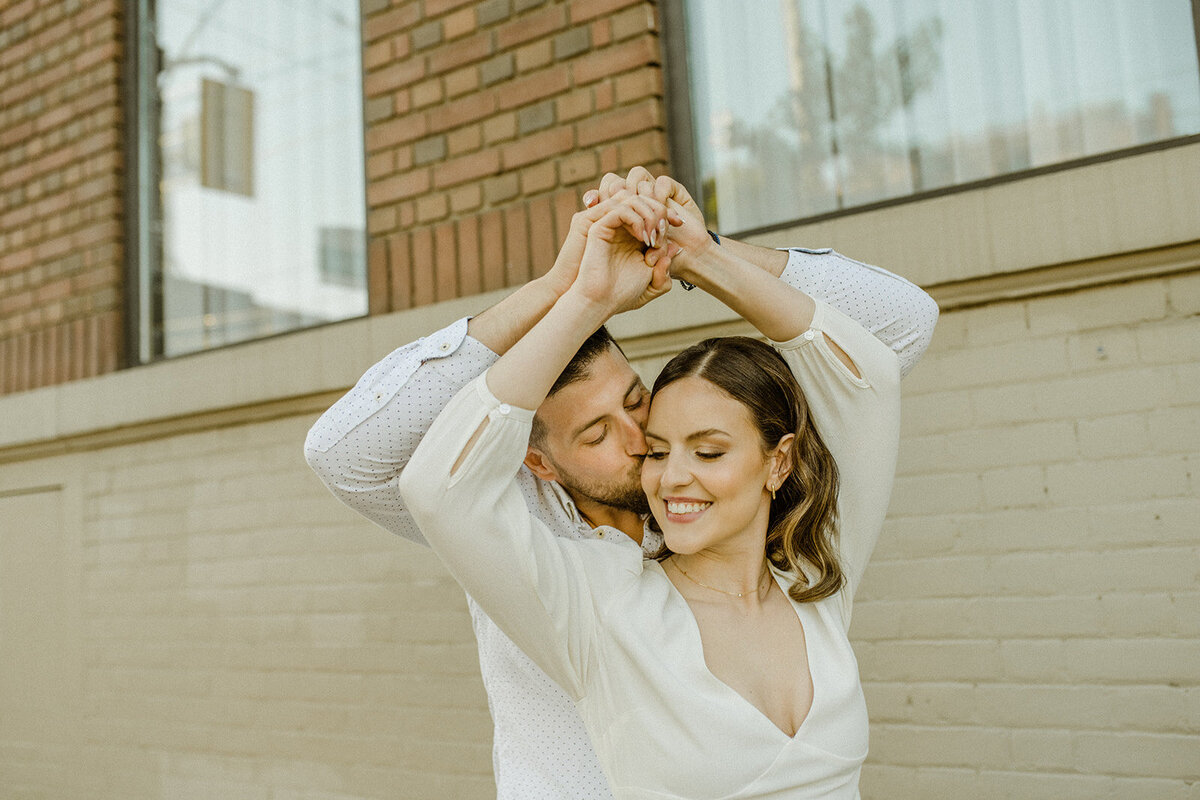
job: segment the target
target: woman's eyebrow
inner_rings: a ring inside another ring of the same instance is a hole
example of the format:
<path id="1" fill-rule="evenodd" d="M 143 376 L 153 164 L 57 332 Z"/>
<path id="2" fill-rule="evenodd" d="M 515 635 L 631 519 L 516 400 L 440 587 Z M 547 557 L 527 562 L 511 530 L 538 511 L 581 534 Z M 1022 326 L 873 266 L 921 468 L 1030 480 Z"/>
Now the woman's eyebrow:
<path id="1" fill-rule="evenodd" d="M 702 438 L 706 438 L 714 436 L 722 436 L 728 438 L 732 438 L 730 434 L 720 429 L 714 428 L 710 428 L 704 430 L 698 431 L 691 434 L 687 437 L 687 441 L 691 441 Z"/>
<path id="2" fill-rule="evenodd" d="M 732 439 L 732 435 L 727 432 L 716 428 L 709 428 L 689 434 L 685 440 L 689 442 L 698 439 L 707 438 L 715 436 L 719 436 Z M 667 441 L 666 438 L 647 429 L 644 434 L 645 438 L 660 441 Z"/>

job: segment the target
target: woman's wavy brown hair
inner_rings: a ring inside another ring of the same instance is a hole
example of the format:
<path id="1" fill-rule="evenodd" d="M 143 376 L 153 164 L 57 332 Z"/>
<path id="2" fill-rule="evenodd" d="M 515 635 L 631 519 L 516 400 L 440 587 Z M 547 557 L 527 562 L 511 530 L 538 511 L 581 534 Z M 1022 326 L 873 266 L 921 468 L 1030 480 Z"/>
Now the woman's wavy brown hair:
<path id="1" fill-rule="evenodd" d="M 837 464 L 815 428 L 805 397 L 783 357 L 766 343 L 747 337 L 720 337 L 707 339 L 681 352 L 668 363 L 652 386 L 651 401 L 665 387 L 685 377 L 699 377 L 716 386 L 745 407 L 759 432 L 764 453 L 771 451 L 787 433 L 794 434 L 790 472 L 771 502 L 765 555 L 775 567 L 796 576 L 788 594 L 797 602 L 812 602 L 834 595 L 846 581 L 837 554 L 836 506 L 839 482 Z M 802 566 L 807 565 L 816 570 L 815 579 L 808 580 Z M 656 557 L 662 560 L 672 554 L 665 546 Z"/>

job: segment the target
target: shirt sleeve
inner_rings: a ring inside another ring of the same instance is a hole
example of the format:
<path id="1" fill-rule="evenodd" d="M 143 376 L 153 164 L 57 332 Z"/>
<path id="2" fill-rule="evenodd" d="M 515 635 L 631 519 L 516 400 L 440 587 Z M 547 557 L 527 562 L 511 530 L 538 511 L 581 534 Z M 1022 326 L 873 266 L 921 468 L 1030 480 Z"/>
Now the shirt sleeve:
<path id="1" fill-rule="evenodd" d="M 449 403 L 421 441 L 398 482 L 401 495 L 436 554 L 476 603 L 529 657 L 577 701 L 582 696 L 594 655 L 600 608 L 641 572 L 642 550 L 633 540 L 614 543 L 559 538 L 528 510 L 515 477 L 525 455 L 534 412 L 499 402 L 486 386 L 486 374 L 472 381 Z M 479 435 L 462 456 L 476 430 Z"/>
<path id="2" fill-rule="evenodd" d="M 939 312 L 936 302 L 918 286 L 884 269 L 857 261 L 828 249 L 788 248 L 789 260 L 781 275 L 781 280 L 834 307 L 869 331 L 899 356 L 901 377 L 907 375 L 920 359 L 930 343 Z"/>
<path id="3" fill-rule="evenodd" d="M 498 359 L 496 354 L 468 334 L 466 317 L 435 333 L 399 348 L 368 369 L 355 386 L 316 421 L 305 439 L 305 458 L 322 481 L 340 501 L 390 532 L 424 545 L 424 539 L 396 490 L 396 480 L 429 426 L 454 395 Z"/>
<path id="4" fill-rule="evenodd" d="M 838 500 L 838 551 L 848 583 L 843 592 L 845 621 L 848 626 L 851 601 L 877 541 L 885 517 L 894 479 L 899 445 L 899 360 L 895 353 L 856 322 L 829 305 L 819 301 L 809 330 L 789 342 L 773 344 L 792 368 L 810 408 L 817 430 L 837 463 L 840 481 Z M 858 377 L 837 358 L 828 341 L 836 343 L 857 367 Z"/>

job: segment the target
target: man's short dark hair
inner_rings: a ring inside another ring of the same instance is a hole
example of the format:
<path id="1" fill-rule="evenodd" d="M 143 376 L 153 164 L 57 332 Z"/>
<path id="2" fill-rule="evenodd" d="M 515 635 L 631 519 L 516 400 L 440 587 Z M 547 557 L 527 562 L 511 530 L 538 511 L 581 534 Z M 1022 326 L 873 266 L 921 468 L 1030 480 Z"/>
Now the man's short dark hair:
<path id="1" fill-rule="evenodd" d="M 587 379 L 590 365 L 611 346 L 621 349 L 606 327 L 602 326 L 588 337 L 572 357 L 549 390 L 547 397 L 551 397 L 570 384 Z M 544 423 L 535 413 L 530 439 L 531 443 L 537 446 L 543 443 L 546 435 Z"/>
<path id="2" fill-rule="evenodd" d="M 620 349 L 606 327 L 602 326 L 582 344 L 562 371 L 549 391 L 547 397 L 551 397 L 570 384 L 586 379 L 588 375 L 588 369 L 595 360 L 611 346 L 616 346 Z"/>

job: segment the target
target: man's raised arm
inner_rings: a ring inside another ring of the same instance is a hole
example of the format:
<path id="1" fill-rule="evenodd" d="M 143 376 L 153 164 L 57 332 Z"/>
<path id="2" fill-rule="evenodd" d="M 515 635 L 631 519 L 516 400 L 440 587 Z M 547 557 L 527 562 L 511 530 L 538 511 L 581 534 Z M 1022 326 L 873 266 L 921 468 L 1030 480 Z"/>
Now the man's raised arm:
<path id="1" fill-rule="evenodd" d="M 396 493 L 395 481 L 433 420 L 462 386 L 485 371 L 498 356 L 468 333 L 468 320 L 462 319 L 441 330 L 395 350 L 370 368 L 350 390 L 323 414 L 310 429 L 304 446 L 305 459 L 327 487 L 341 501 L 388 531 L 422 544 L 426 542 Z"/>
<path id="2" fill-rule="evenodd" d="M 931 297 L 916 285 L 886 270 L 851 259 L 828 248 L 815 249 L 795 247 L 780 250 L 748 244 L 721 236 L 718 244 L 706 229 L 702 212 L 685 187 L 668 176 L 653 177 L 644 167 L 636 167 L 624 177 L 609 173 L 602 180 L 595 197 L 601 200 L 622 189 L 653 195 L 661 202 L 672 202 L 685 221 L 683 226 L 672 230 L 671 235 L 683 248 L 682 264 L 689 260 L 688 256 L 713 246 L 725 248 L 733 255 L 756 266 L 816 299 L 827 302 L 869 330 L 899 356 L 902 377 L 915 366 L 929 345 L 938 316 L 938 307 Z"/>

